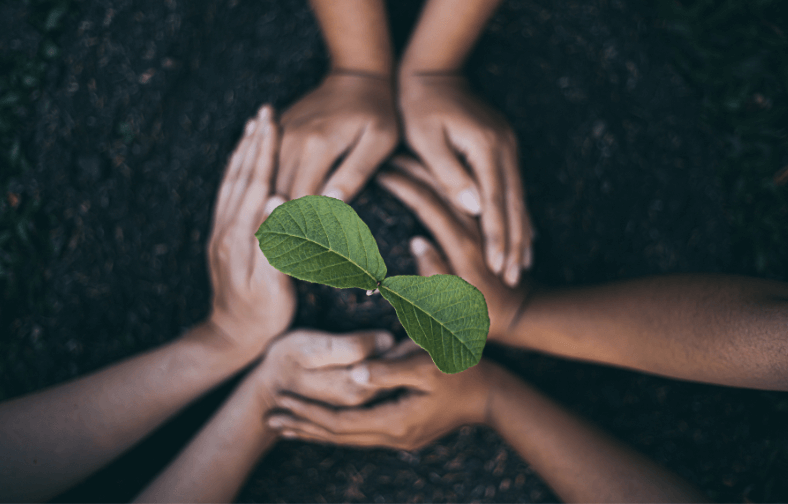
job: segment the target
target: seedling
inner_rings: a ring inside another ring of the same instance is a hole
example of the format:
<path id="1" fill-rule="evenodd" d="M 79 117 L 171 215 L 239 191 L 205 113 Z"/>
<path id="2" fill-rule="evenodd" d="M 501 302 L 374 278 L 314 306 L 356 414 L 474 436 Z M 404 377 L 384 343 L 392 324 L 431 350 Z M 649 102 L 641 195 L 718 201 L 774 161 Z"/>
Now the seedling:
<path id="1" fill-rule="evenodd" d="M 376 290 L 393 306 L 400 321 L 411 339 L 428 352 L 439 369 L 445 373 L 457 373 L 479 363 L 490 325 L 486 302 L 482 293 L 468 282 L 454 275 L 412 276 L 386 277 L 387 269 L 370 230 L 350 206 L 337 199 L 321 196 L 306 196 L 285 203 L 276 208 L 261 226 L 256 234 L 261 249 L 271 265 L 294 278 L 338 288 L 360 288 L 370 293 Z"/>

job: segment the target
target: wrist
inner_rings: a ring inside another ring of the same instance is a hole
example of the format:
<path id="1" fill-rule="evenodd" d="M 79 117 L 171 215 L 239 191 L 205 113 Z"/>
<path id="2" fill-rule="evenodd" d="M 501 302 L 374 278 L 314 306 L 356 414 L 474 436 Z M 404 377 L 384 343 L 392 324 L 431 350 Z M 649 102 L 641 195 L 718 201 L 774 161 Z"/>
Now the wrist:
<path id="1" fill-rule="evenodd" d="M 276 403 L 276 392 L 275 387 L 270 386 L 268 377 L 266 375 L 263 361 L 254 367 L 245 378 L 239 387 L 237 394 L 244 397 L 244 402 L 255 417 L 260 419 L 261 423 L 265 426 L 265 417 L 273 410 L 277 408 Z"/>
<path id="2" fill-rule="evenodd" d="M 392 83 L 393 73 L 390 69 L 374 68 L 369 68 L 361 66 L 351 65 L 331 65 L 328 76 L 351 76 L 374 79 L 375 79 L 389 83 Z"/>
<path id="3" fill-rule="evenodd" d="M 473 380 L 481 385 L 479 389 L 478 399 L 475 403 L 474 410 L 474 423 L 487 426 L 491 426 L 491 408 L 494 407 L 493 396 L 499 392 L 503 383 L 506 378 L 506 371 L 498 365 L 486 359 L 482 359 L 482 361 L 477 365 L 481 374 L 481 378 Z"/>
<path id="4" fill-rule="evenodd" d="M 412 64 L 407 64 L 403 62 L 398 69 L 397 74 L 399 80 L 404 81 L 426 77 L 443 77 L 464 78 L 464 74 L 461 68 L 456 68 L 424 65 Z"/>
<path id="5" fill-rule="evenodd" d="M 513 384 L 521 382 L 520 380 L 500 366 L 492 365 L 488 373 L 488 387 L 485 404 L 483 424 L 492 429 L 498 431 L 500 416 L 500 412 L 508 397 L 510 396 Z"/>
<path id="6" fill-rule="evenodd" d="M 523 341 L 524 337 L 528 338 L 533 336 L 539 332 L 532 324 L 535 320 L 532 307 L 537 299 L 542 297 L 549 289 L 537 284 L 529 284 L 524 290 L 521 296 L 512 298 L 512 302 L 505 311 L 505 316 L 502 318 L 501 329 L 497 330 L 495 334 L 490 334 L 489 339 L 498 343 L 519 346 L 532 346 Z"/>
<path id="7" fill-rule="evenodd" d="M 425 95 L 434 94 L 436 88 L 443 89 L 451 88 L 454 89 L 467 87 L 467 81 L 464 75 L 460 73 L 446 72 L 412 71 L 414 72 L 400 72 L 398 75 L 397 87 L 400 100 L 419 99 Z"/>
<path id="8" fill-rule="evenodd" d="M 424 50 L 410 45 L 406 50 L 401 59 L 398 69 L 398 73 L 400 77 L 406 77 L 416 75 L 427 75 L 431 74 L 452 75 L 459 76 L 463 74 L 463 60 L 455 57 L 448 57 L 447 55 L 435 54 L 428 50 Z"/>
<path id="9" fill-rule="evenodd" d="M 383 53 L 355 54 L 347 56 L 333 52 L 331 56 L 330 66 L 331 72 L 338 71 L 346 71 L 379 76 L 390 80 L 394 72 L 393 56 L 383 51 Z"/>
<path id="10" fill-rule="evenodd" d="M 244 335 L 249 331 L 240 326 L 224 323 L 216 317 L 212 316 L 184 335 L 184 340 L 198 347 L 204 355 L 214 361 L 221 362 L 238 370 L 247 365 L 261 354 L 263 349 L 259 342 L 270 340 L 261 336 L 248 337 Z M 255 341 L 254 345 L 249 344 L 244 341 Z"/>

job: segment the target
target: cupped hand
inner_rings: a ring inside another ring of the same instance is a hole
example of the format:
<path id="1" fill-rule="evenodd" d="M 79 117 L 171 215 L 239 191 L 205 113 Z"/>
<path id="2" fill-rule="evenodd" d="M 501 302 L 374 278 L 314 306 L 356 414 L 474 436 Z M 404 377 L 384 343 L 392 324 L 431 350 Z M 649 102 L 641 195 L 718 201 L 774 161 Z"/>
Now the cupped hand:
<path id="1" fill-rule="evenodd" d="M 247 123 L 243 137 L 231 157 L 219 189 L 208 250 L 210 274 L 213 290 L 212 308 L 209 321 L 232 346 L 249 354 L 250 359 L 258 355 L 274 337 L 283 332 L 290 324 L 295 313 L 296 301 L 294 288 L 291 280 L 271 266 L 260 249 L 255 234 L 264 219 L 264 209 L 276 164 L 279 136 L 270 105 L 260 108 L 258 116 Z"/>
<path id="2" fill-rule="evenodd" d="M 438 181 L 443 192 L 452 205 L 470 215 L 480 215 L 481 225 L 484 237 L 486 262 L 491 270 L 505 279 L 508 285 L 515 286 L 519 280 L 521 267 L 530 268 L 533 256 L 531 246 L 533 231 L 526 205 L 518 161 L 516 136 L 502 115 L 488 106 L 471 92 L 465 79 L 457 75 L 433 75 L 416 74 L 401 76 L 400 81 L 399 103 L 406 141 Z"/>
<path id="3" fill-rule="evenodd" d="M 391 162 L 398 170 L 380 173 L 376 179 L 380 185 L 404 203 L 433 235 L 442 251 L 442 255 L 426 238 L 418 237 L 411 240 L 411 250 L 416 259 L 419 274 L 423 276 L 438 274 L 456 274 L 478 288 L 485 297 L 491 322 L 488 340 L 502 339 L 517 316 L 529 293 L 528 285 L 521 285 L 515 288 L 509 287 L 486 267 L 482 250 L 482 242 L 478 224 L 466 215 L 460 213 L 444 203 L 434 190 L 440 186 L 430 172 L 412 158 L 398 157 Z"/>
<path id="4" fill-rule="evenodd" d="M 371 75 L 346 73 L 332 73 L 315 89 L 295 104 L 282 115 L 283 138 L 276 184 L 276 192 L 285 199 L 293 199 L 312 194 L 321 194 L 348 201 L 360 191 L 379 165 L 390 153 L 398 142 L 399 135 L 392 88 L 389 79 Z M 331 174 L 331 169 L 338 163 L 338 168 Z"/>
<path id="5" fill-rule="evenodd" d="M 261 363 L 249 377 L 255 382 L 267 410 L 275 407 L 276 397 L 282 393 L 311 398 L 328 404 L 343 405 L 357 405 L 368 401 L 376 391 L 369 383 L 368 374 L 363 367 L 353 367 L 358 363 L 378 356 L 391 349 L 394 343 L 394 337 L 386 331 L 372 330 L 341 334 L 332 334 L 314 330 L 294 330 L 273 342 Z"/>
<path id="6" fill-rule="evenodd" d="M 287 411 L 271 415 L 268 420 L 269 426 L 280 431 L 284 437 L 344 445 L 388 447 L 398 449 L 411 450 L 419 448 L 463 425 L 486 422 L 488 391 L 492 385 L 491 366 L 485 361 L 463 372 L 451 375 L 440 372 L 427 353 L 406 341 L 405 346 L 415 347 L 414 351 L 404 356 L 380 359 L 361 363 L 354 366 L 353 372 L 367 376 L 369 390 L 376 392 L 405 387 L 406 392 L 394 400 L 386 401 L 370 407 L 358 408 L 332 408 L 309 401 L 282 394 L 277 396 L 277 405 Z M 339 404 L 349 403 L 340 399 Z"/>

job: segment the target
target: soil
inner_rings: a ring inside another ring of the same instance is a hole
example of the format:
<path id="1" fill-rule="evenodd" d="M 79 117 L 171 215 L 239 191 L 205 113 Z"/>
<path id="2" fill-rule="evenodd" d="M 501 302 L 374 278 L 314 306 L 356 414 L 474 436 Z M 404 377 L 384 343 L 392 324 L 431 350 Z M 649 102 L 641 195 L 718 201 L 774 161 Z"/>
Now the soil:
<path id="1" fill-rule="evenodd" d="M 246 120 L 263 102 L 282 110 L 317 84 L 327 68 L 326 51 L 306 1 L 172 0 L 95 0 L 78 2 L 58 40 L 60 62 L 49 69 L 25 124 L 28 155 L 35 165 L 15 182 L 21 197 L 39 197 L 44 206 L 54 253 L 41 267 L 47 287 L 38 312 L 11 317 L 2 331 L 19 344 L 3 360 L 2 388 L 9 397 L 67 380 L 170 340 L 206 316 L 210 296 L 205 253 L 213 201 L 224 164 Z M 699 100 L 673 68 L 662 21 L 650 8 L 612 0 L 525 0 L 505 2 L 486 30 L 468 64 L 468 74 L 479 93 L 504 112 L 517 132 L 529 205 L 538 231 L 533 278 L 548 285 L 577 285 L 655 274 L 695 271 L 737 273 L 726 215 L 726 199 L 715 175 L 721 144 L 701 122 Z M 681 382 L 492 346 L 486 353 L 622 440 L 700 486 L 711 499 L 726 501 L 788 501 L 788 395 Z M 557 498 L 528 465 L 491 430 L 467 426 L 419 452 L 359 450 L 281 441 L 258 465 L 238 498 L 243 501 L 302 502 L 415 502 L 432 501 L 547 502 Z M 231 382 L 189 409 L 134 450 L 58 500 L 115 501 L 128 500 L 170 459 L 232 387 Z M 301 283 L 296 325 L 337 331 L 376 327 L 402 332 L 391 309 L 381 298 Z M 377 188 L 369 186 L 353 204 L 376 237 L 391 274 L 414 274 L 406 239 L 423 230 L 401 205 Z M 35 54 L 43 40 L 26 22 L 33 13 L 19 2 L 0 5 L 2 50 Z M 388 2 L 397 46 L 401 48 L 421 3 L 399 0 Z"/>

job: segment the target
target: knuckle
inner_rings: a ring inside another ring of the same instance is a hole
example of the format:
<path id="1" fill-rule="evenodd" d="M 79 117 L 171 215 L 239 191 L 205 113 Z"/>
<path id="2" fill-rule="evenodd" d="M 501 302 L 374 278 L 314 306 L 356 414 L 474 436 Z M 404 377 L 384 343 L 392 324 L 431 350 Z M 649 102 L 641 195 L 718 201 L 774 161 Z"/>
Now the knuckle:
<path id="1" fill-rule="evenodd" d="M 395 439 L 397 439 L 404 443 L 408 442 L 410 432 L 412 430 L 410 426 L 399 422 L 391 428 L 391 433 Z"/>
<path id="2" fill-rule="evenodd" d="M 459 240 L 457 244 L 458 248 L 463 252 L 463 254 L 467 255 L 473 252 L 479 245 L 467 235 L 462 235 Z"/>
<path id="3" fill-rule="evenodd" d="M 380 140 L 385 140 L 393 142 L 396 140 L 398 129 L 396 124 L 392 121 L 384 120 L 378 118 L 378 119 L 372 121 L 369 125 L 369 133 L 373 135 Z"/>
<path id="4" fill-rule="evenodd" d="M 212 246 L 214 256 L 221 262 L 225 262 L 229 261 L 232 256 L 233 247 L 227 233 L 223 233 L 216 241 Z"/>
<path id="5" fill-rule="evenodd" d="M 500 183 L 492 182 L 493 183 L 482 184 L 481 191 L 486 200 L 491 203 L 492 208 L 495 210 L 499 210 L 503 208 L 503 188 Z"/>
<path id="6" fill-rule="evenodd" d="M 328 136 L 325 131 L 321 128 L 314 127 L 304 133 L 304 150 L 310 150 L 322 148 L 322 147 L 328 140 Z"/>
<path id="7" fill-rule="evenodd" d="M 499 142 L 499 132 L 495 129 L 488 126 L 483 126 L 475 131 L 472 137 L 472 141 L 479 147 L 488 150 L 492 150 Z"/>
<path id="8" fill-rule="evenodd" d="M 357 387 L 352 387 L 345 396 L 345 406 L 359 406 L 366 402 L 367 394 L 361 389 Z"/>

